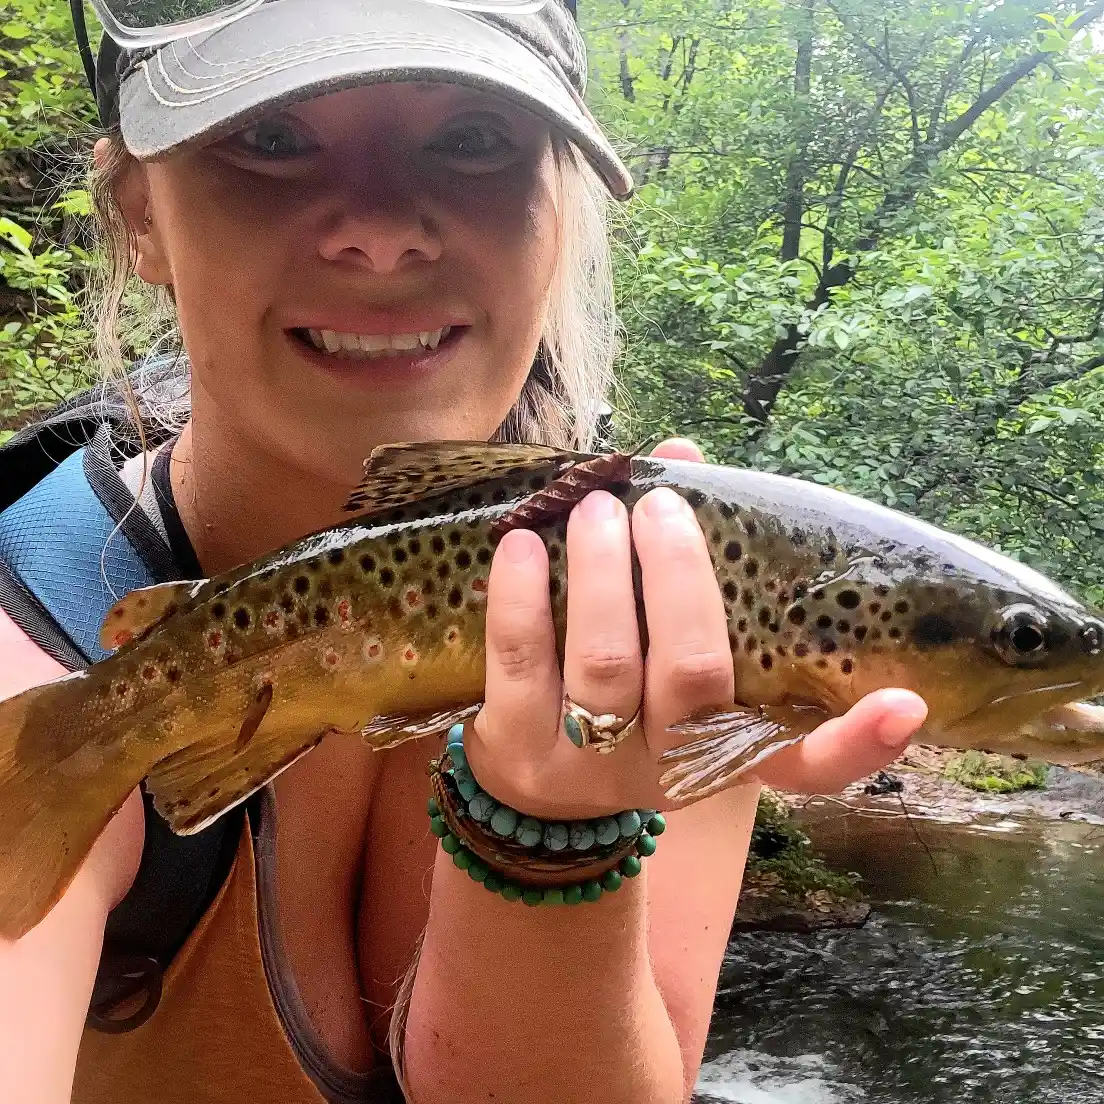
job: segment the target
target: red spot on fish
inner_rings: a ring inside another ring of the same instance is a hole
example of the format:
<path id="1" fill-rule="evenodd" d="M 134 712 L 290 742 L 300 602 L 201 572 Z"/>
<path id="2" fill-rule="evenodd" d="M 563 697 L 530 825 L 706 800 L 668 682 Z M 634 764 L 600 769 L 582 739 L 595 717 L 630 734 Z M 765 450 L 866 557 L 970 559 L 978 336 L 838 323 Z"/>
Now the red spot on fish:
<path id="1" fill-rule="evenodd" d="M 409 664 L 413 664 L 417 661 L 418 657 L 417 653 L 412 646 L 408 645 L 404 651 L 402 657 L 404 663 Z"/>
<path id="2" fill-rule="evenodd" d="M 351 602 L 347 599 L 341 599 L 337 604 L 336 610 L 339 619 L 343 625 L 348 625 L 351 620 Z"/>
<path id="3" fill-rule="evenodd" d="M 152 665 L 148 665 L 143 668 L 142 674 L 145 681 L 152 681 L 157 678 L 158 672 L 156 668 Z"/>
<path id="4" fill-rule="evenodd" d="M 411 609 L 415 608 L 421 604 L 421 595 L 418 590 L 411 589 L 406 591 L 405 598 L 407 604 Z"/>
<path id="5" fill-rule="evenodd" d="M 483 594 L 487 593 L 488 585 L 487 580 L 478 576 L 470 584 L 472 591 Z"/>
<path id="6" fill-rule="evenodd" d="M 336 667 L 340 662 L 340 657 L 336 650 L 330 648 L 324 654 L 324 661 L 327 666 L 332 667 Z"/>
<path id="7" fill-rule="evenodd" d="M 460 640 L 460 631 L 458 627 L 454 625 L 449 627 L 445 634 L 445 641 L 448 646 L 454 645 Z"/>
<path id="8" fill-rule="evenodd" d="M 112 611 L 112 616 L 116 618 L 122 618 L 124 615 L 124 610 L 120 608 L 117 608 Z"/>
<path id="9" fill-rule="evenodd" d="M 366 641 L 363 649 L 363 653 L 366 658 L 373 661 L 379 659 L 382 654 L 382 644 L 379 638 Z"/>
<path id="10" fill-rule="evenodd" d="M 216 650 L 220 648 L 222 644 L 223 638 L 222 632 L 218 630 L 213 630 L 207 634 L 207 643 L 209 648 Z"/>
<path id="11" fill-rule="evenodd" d="M 124 683 L 120 683 L 116 685 L 116 695 L 121 698 L 126 697 L 129 691 L 128 685 Z"/>
<path id="12" fill-rule="evenodd" d="M 282 619 L 281 614 L 276 610 L 271 610 L 264 616 L 264 623 L 267 629 L 275 629 L 279 627 Z"/>
<path id="13" fill-rule="evenodd" d="M 133 637 L 132 632 L 126 629 L 121 629 L 114 635 L 113 640 L 114 647 L 117 648 L 129 642 Z"/>

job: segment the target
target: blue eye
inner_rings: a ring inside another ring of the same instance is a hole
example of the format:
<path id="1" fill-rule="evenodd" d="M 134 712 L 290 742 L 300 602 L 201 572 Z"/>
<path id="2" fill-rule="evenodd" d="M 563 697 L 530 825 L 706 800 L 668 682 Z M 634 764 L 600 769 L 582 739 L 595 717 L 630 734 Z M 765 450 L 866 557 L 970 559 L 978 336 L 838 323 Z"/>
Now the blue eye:
<path id="1" fill-rule="evenodd" d="M 240 131 L 235 137 L 235 142 L 248 151 L 272 159 L 294 157 L 310 151 L 313 146 L 285 122 L 279 119 L 265 119 Z"/>
<path id="2" fill-rule="evenodd" d="M 451 128 L 431 143 L 430 149 L 434 152 L 453 161 L 470 164 L 487 161 L 497 162 L 509 157 L 517 150 L 515 143 L 494 127 L 478 123 L 469 123 Z"/>

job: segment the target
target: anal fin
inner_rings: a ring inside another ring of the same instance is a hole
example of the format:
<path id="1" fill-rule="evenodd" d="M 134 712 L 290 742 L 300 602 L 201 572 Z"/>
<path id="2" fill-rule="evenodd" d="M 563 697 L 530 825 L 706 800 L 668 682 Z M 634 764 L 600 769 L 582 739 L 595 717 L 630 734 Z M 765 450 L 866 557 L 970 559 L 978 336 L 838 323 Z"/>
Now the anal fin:
<path id="1" fill-rule="evenodd" d="M 157 763 L 147 776 L 147 786 L 154 799 L 154 806 L 176 834 L 185 835 L 198 833 L 228 811 L 247 799 L 320 743 L 330 730 L 292 733 L 283 727 L 265 726 L 264 732 L 254 728 L 251 738 L 242 746 L 238 733 L 198 743 L 174 753 Z"/>
<path id="2" fill-rule="evenodd" d="M 659 758 L 660 765 L 667 768 L 659 781 L 671 801 L 697 801 L 728 788 L 766 759 L 803 739 L 828 717 L 824 711 L 812 707 L 781 705 L 755 708 L 736 708 L 730 711 L 711 713 L 670 727 L 670 733 L 694 738 L 689 742 L 666 752 Z"/>

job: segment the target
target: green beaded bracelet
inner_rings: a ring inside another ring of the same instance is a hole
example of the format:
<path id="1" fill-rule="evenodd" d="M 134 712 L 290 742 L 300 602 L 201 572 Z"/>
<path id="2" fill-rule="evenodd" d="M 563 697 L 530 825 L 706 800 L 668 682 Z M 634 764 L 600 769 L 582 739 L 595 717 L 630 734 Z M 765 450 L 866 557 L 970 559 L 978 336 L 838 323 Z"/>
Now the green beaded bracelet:
<path id="1" fill-rule="evenodd" d="M 566 859 L 565 852 L 581 853 L 613 847 L 621 841 L 632 842 L 632 849 L 598 877 L 544 886 L 524 885 L 524 867 L 515 879 L 506 870 L 499 870 L 473 852 L 450 828 L 445 811 L 435 797 L 430 797 L 427 808 L 431 830 L 458 869 L 465 870 L 472 879 L 509 902 L 520 901 L 530 906 L 596 902 L 606 893 L 617 892 L 624 880 L 637 877 L 642 869 L 642 861 L 656 851 L 656 839 L 667 827 L 663 816 L 654 810 L 627 810 L 615 816 L 568 822 L 545 822 L 523 814 L 498 801 L 480 788 L 473 778 L 463 748 L 463 725 L 457 724 L 449 732 L 446 748 L 447 766 L 444 759 L 433 766 L 455 807 L 454 816 L 465 819 L 465 827 L 472 833 L 554 857 Z"/>

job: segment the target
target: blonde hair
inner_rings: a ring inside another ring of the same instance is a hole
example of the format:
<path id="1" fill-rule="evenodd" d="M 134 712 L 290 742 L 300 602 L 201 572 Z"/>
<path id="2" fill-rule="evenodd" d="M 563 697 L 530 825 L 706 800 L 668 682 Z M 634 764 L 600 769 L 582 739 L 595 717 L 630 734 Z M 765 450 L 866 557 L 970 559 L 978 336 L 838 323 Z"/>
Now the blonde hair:
<path id="1" fill-rule="evenodd" d="M 558 137 L 553 140 L 560 211 L 560 253 L 536 362 L 515 404 L 493 438 L 497 440 L 538 443 L 585 450 L 594 446 L 602 405 L 614 385 L 613 366 L 618 347 L 609 220 L 611 198 L 595 172 L 570 143 Z M 116 199 L 122 179 L 134 162 L 118 131 L 109 135 L 108 149 L 91 171 L 89 187 L 98 260 L 88 292 L 96 357 L 105 381 L 123 391 L 140 436 L 151 423 L 171 432 L 182 427 L 191 410 L 185 388 L 176 388 L 176 398 L 155 397 L 147 392 L 143 371 L 153 358 L 148 355 L 128 377 L 128 359 L 137 352 L 174 354 L 178 372 L 185 377 L 189 368 L 177 328 L 174 304 L 167 288 L 149 286 L 135 276 L 136 238 Z"/>

